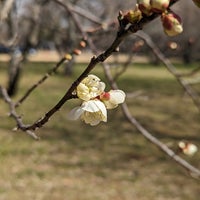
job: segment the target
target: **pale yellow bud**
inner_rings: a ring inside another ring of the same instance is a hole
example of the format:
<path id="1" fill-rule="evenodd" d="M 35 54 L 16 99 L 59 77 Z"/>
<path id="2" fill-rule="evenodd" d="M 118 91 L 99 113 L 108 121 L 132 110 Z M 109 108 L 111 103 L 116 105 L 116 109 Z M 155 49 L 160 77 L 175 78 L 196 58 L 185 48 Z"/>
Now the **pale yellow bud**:
<path id="1" fill-rule="evenodd" d="M 150 2 L 151 8 L 153 12 L 161 13 L 167 9 L 169 5 L 170 1 L 171 0 L 150 0 Z"/>
<path id="2" fill-rule="evenodd" d="M 148 16 L 152 14 L 150 2 L 150 0 L 137 0 L 138 6 L 138 7 L 142 13 Z"/>
<path id="3" fill-rule="evenodd" d="M 65 57 L 66 60 L 71 60 L 72 59 L 72 55 L 70 54 L 66 54 Z"/>
<path id="4" fill-rule="evenodd" d="M 124 17 L 124 19 L 127 19 L 129 23 L 132 23 L 133 24 L 137 22 L 142 18 L 142 14 L 138 7 L 138 6 L 137 4 L 135 10 L 130 10 Z"/>

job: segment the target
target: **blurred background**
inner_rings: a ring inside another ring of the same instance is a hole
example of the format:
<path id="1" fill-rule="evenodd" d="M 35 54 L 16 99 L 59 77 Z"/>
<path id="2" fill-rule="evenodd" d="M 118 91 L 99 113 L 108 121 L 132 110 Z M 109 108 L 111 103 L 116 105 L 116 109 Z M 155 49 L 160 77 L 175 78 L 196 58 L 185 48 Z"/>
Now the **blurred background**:
<path id="1" fill-rule="evenodd" d="M 74 200 L 130 200 L 134 199 L 145 200 L 153 199 L 158 200 L 199 200 L 199 180 L 193 178 L 184 170 L 143 137 L 124 117 L 121 109 L 111 110 L 108 114 L 108 122 L 95 127 L 90 127 L 79 121 L 72 122 L 67 120 L 67 113 L 74 107 L 81 103 L 77 100 L 69 101 L 45 126 L 35 133 L 41 137 L 41 141 L 35 141 L 20 131 L 13 134 L 12 130 L 15 126 L 15 122 L 6 115 L 10 111 L 0 96 L 0 200 L 36 199 L 49 200 L 61 199 Z M 108 48 L 115 37 L 118 27 L 117 16 L 121 9 L 124 13 L 134 8 L 136 1 L 123 0 L 7 0 L 0 0 L 0 84 L 7 88 L 10 96 L 16 101 L 67 53 L 76 49 L 83 36 L 74 20 L 76 19 L 83 32 L 86 32 L 98 51 L 101 52 Z M 112 56 L 108 61 L 119 85 L 127 94 L 127 103 L 131 112 L 138 120 L 146 128 L 161 141 L 178 153 L 178 142 L 182 140 L 189 141 L 195 144 L 200 148 L 200 138 L 199 113 L 192 101 L 179 84 L 174 76 L 167 71 L 160 60 L 156 57 L 138 31 L 138 35 L 133 35 L 127 38 L 120 46 L 120 53 Z M 165 35 L 159 18 L 148 24 L 143 30 L 174 65 L 179 73 L 189 73 L 199 67 L 200 59 L 200 40 L 199 36 L 200 26 L 200 11 L 192 2 L 181 0 L 171 8 L 182 18 L 184 32 L 176 37 L 169 37 Z M 43 115 L 60 99 L 71 84 L 87 66 L 93 54 L 87 46 L 80 56 L 74 57 L 72 61 L 65 63 L 58 71 L 36 90 L 28 98 L 17 110 L 22 117 L 25 123 L 32 123 Z M 199 80 L 200 74 L 198 70 L 192 77 L 186 77 L 185 81 L 193 81 L 192 87 L 199 96 L 200 92 Z M 179 152 L 181 156 L 196 167 L 200 167 L 200 155 L 199 151 L 193 156 L 189 157 Z M 101 67 L 96 67 L 93 72 L 106 82 L 104 72 Z"/>
<path id="2" fill-rule="evenodd" d="M 59 53 L 70 49 L 75 46 L 78 40 L 81 36 L 69 12 L 56 1 L 40 0 L 16 0 L 13 4 L 11 0 L 1 0 L 2 12 L 1 10 L 0 49 L 0 53 L 6 53 L 12 51 L 5 42 L 17 37 L 15 47 L 19 51 L 45 49 L 58 51 Z M 198 8 L 190 1 L 182 1 L 173 6 L 173 10 L 182 18 L 184 31 L 181 35 L 172 38 L 168 37 L 163 33 L 161 23 L 159 19 L 157 19 L 153 22 L 145 27 L 144 31 L 150 35 L 162 51 L 168 56 L 174 56 L 180 58 L 186 63 L 199 60 L 200 45 L 199 36 L 199 28 L 198 18 L 200 14 Z M 134 8 L 135 1 L 124 1 L 112 0 L 108 2 L 103 0 L 75 0 L 73 1 L 63 1 L 64 3 L 73 4 L 73 11 L 78 13 L 76 16 L 80 22 L 83 29 L 89 31 L 102 24 L 108 24 L 115 21 L 119 10 L 126 11 Z M 103 29 L 91 34 L 91 36 L 98 48 L 102 50 L 109 45 L 110 38 L 113 38 L 115 33 L 113 30 L 117 27 L 111 24 Z M 136 38 L 134 37 L 130 37 L 121 49 L 121 52 L 129 52 Z M 148 55 L 148 49 L 145 47 L 141 49 L 141 53 Z M 7 2 L 11 2 L 12 4 L 3 9 L 3 5 Z M 88 20 L 86 16 L 91 19 Z"/>

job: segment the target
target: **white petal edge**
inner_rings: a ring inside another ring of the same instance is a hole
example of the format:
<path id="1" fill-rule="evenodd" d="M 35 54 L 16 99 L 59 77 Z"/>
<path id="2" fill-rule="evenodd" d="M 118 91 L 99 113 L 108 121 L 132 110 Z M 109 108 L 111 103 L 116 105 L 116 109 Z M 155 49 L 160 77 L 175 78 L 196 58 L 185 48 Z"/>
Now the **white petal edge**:
<path id="1" fill-rule="evenodd" d="M 68 115 L 68 119 L 73 120 L 77 120 L 81 115 L 84 111 L 80 106 L 78 107 L 76 107 L 71 110 Z"/>
<path id="2" fill-rule="evenodd" d="M 100 81 L 100 78 L 93 74 L 89 74 L 88 77 L 90 79 L 94 79 L 96 81 Z"/>
<path id="3" fill-rule="evenodd" d="M 124 102 L 125 100 L 126 95 L 125 94 L 122 90 L 111 90 L 109 91 L 110 95 L 110 101 L 114 104 L 119 104 Z"/>
<path id="4" fill-rule="evenodd" d="M 89 101 L 83 102 L 82 106 L 81 107 L 84 111 L 91 112 L 98 112 L 99 110 L 99 109 L 95 103 L 96 100 L 91 100 Z"/>
<path id="5" fill-rule="evenodd" d="M 106 86 L 104 82 L 100 82 L 99 85 L 99 89 L 100 91 L 104 91 Z"/>
<path id="6" fill-rule="evenodd" d="M 99 109 L 102 113 L 106 119 L 107 122 L 107 110 L 104 103 L 98 100 L 97 100 L 94 102 Z"/>

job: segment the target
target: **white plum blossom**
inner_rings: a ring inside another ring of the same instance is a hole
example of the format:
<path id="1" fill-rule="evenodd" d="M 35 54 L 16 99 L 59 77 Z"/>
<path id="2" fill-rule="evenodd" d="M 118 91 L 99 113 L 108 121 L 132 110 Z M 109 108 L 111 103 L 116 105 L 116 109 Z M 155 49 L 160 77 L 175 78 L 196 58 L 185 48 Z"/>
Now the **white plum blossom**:
<path id="1" fill-rule="evenodd" d="M 105 87 L 105 83 L 100 81 L 100 80 L 97 76 L 90 74 L 92 75 L 89 75 L 81 81 L 81 82 L 77 87 L 76 91 L 78 98 L 83 99 L 81 100 L 87 101 L 94 98 L 98 96 L 104 91 Z"/>
<path id="2" fill-rule="evenodd" d="M 198 150 L 197 146 L 195 144 L 188 142 L 180 141 L 178 144 L 179 149 L 186 155 L 191 156 L 195 154 Z"/>
<path id="3" fill-rule="evenodd" d="M 72 120 L 76 120 L 79 118 L 81 118 L 86 124 L 90 124 L 90 125 L 94 126 L 100 123 L 101 121 L 106 122 L 107 122 L 107 111 L 105 105 L 100 100 L 96 99 L 94 100 L 84 101 L 79 107 L 75 107 L 69 114 L 69 118 Z"/>
<path id="4" fill-rule="evenodd" d="M 125 101 L 125 93 L 121 90 L 111 90 L 108 92 L 104 91 L 105 87 L 105 83 L 101 82 L 99 78 L 97 76 L 93 75 L 88 75 L 87 77 L 83 79 L 79 85 L 77 86 L 76 91 L 77 97 L 83 101 L 80 106 L 76 107 L 70 111 L 68 118 L 72 120 L 76 120 L 80 118 L 87 124 L 89 124 L 93 126 L 98 125 L 101 121 L 106 122 L 107 122 L 107 109 L 112 109 L 117 107 L 117 106 Z"/>

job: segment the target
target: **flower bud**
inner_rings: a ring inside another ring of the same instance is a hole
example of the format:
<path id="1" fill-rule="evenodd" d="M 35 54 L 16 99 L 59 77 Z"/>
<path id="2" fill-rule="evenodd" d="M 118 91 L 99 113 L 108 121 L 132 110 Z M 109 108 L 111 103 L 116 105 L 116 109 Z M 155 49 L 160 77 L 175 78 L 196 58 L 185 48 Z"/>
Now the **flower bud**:
<path id="1" fill-rule="evenodd" d="M 129 23 L 133 24 L 137 22 L 142 18 L 142 14 L 137 5 L 136 8 L 133 10 L 129 10 L 128 13 L 127 12 L 124 16 L 124 20 L 125 18 Z"/>
<path id="2" fill-rule="evenodd" d="M 150 2 L 150 0 L 137 0 L 138 6 L 138 7 L 142 13 L 148 16 L 152 14 Z"/>
<path id="3" fill-rule="evenodd" d="M 196 6 L 200 8 L 200 0 L 193 0 L 193 2 L 194 2 Z"/>
<path id="4" fill-rule="evenodd" d="M 66 54 L 65 57 L 66 60 L 70 61 L 72 59 L 72 55 L 70 54 Z"/>
<path id="5" fill-rule="evenodd" d="M 167 9 L 169 5 L 170 1 L 171 0 L 150 0 L 150 3 L 152 11 L 157 13 L 161 13 Z"/>
<path id="6" fill-rule="evenodd" d="M 77 49 L 74 49 L 73 53 L 76 55 L 80 55 L 82 53 L 81 50 Z"/>
<path id="7" fill-rule="evenodd" d="M 86 46 L 86 42 L 84 41 L 82 41 L 78 44 L 83 48 L 87 47 Z"/>
<path id="8" fill-rule="evenodd" d="M 102 101 L 108 101 L 110 98 L 110 93 L 108 92 L 103 92 L 99 95 L 99 99 Z"/>
<path id="9" fill-rule="evenodd" d="M 162 25 L 163 23 L 164 32 L 169 36 L 175 36 L 179 34 L 183 31 L 182 22 L 181 24 L 181 19 L 178 15 L 171 11 L 167 13 L 163 13 L 161 17 Z"/>
<path id="10" fill-rule="evenodd" d="M 188 142 L 180 141 L 178 144 L 179 149 L 185 154 L 191 156 L 195 154 L 198 150 L 198 148 L 195 144 Z"/>

